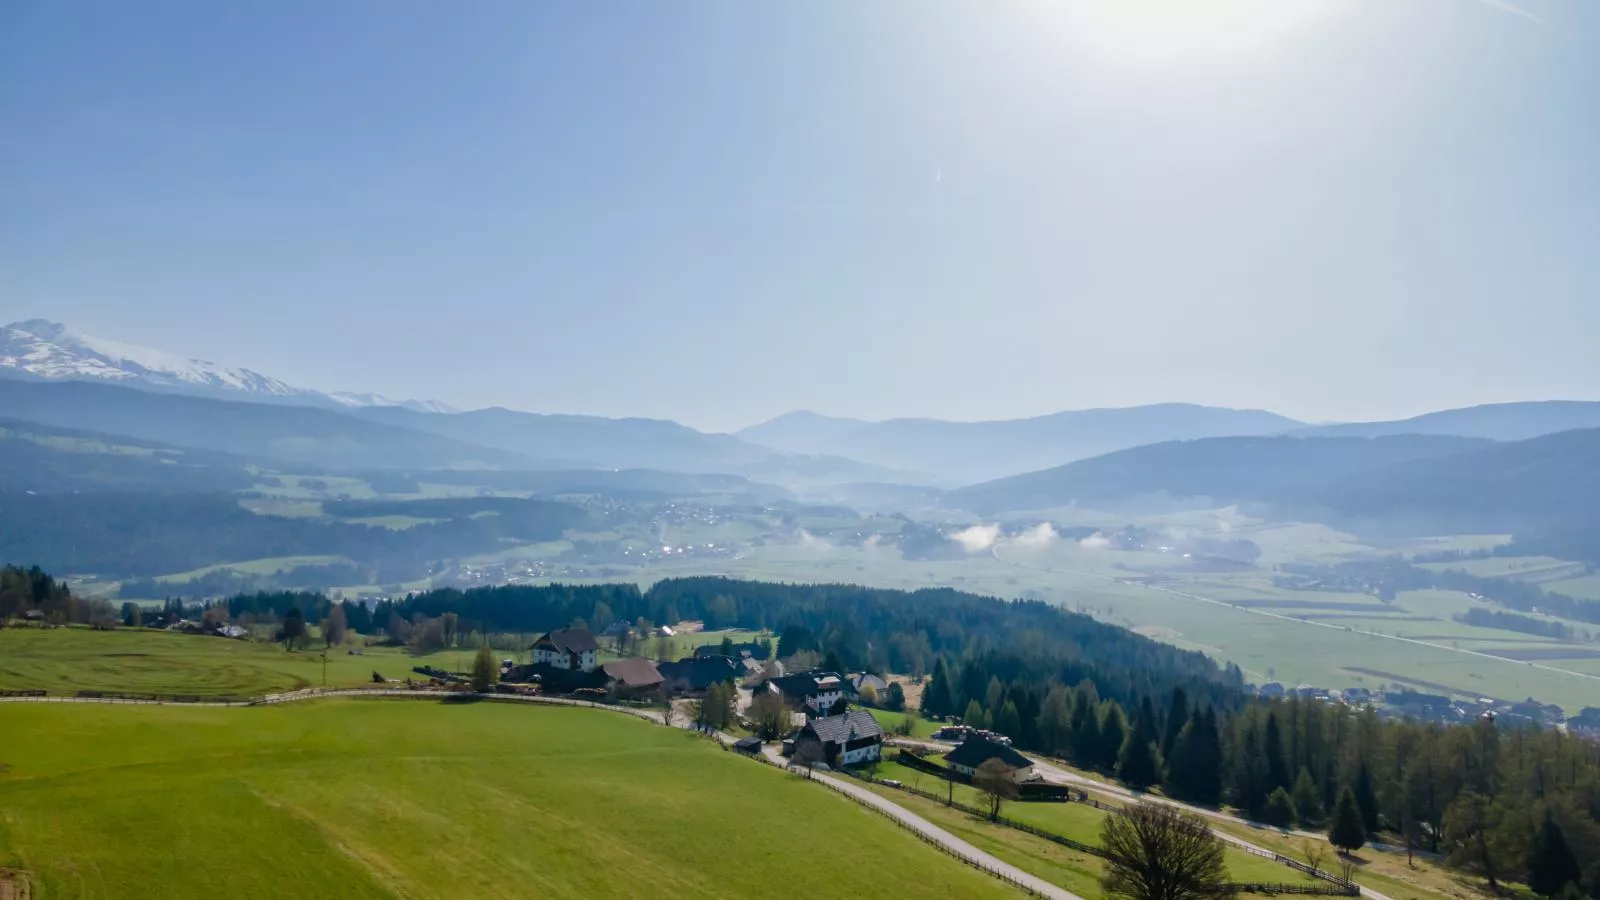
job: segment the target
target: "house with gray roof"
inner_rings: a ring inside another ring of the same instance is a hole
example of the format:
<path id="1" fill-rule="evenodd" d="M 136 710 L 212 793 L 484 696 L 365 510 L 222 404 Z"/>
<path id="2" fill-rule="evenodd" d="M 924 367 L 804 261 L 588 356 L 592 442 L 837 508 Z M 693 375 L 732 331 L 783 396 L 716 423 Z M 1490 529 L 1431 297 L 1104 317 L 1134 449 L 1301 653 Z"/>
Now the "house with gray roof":
<path id="1" fill-rule="evenodd" d="M 835 716 L 811 718 L 794 740 L 798 743 L 812 739 L 821 745 L 825 762 L 832 766 L 850 766 L 877 761 L 880 757 L 884 730 L 866 710 L 855 710 Z"/>

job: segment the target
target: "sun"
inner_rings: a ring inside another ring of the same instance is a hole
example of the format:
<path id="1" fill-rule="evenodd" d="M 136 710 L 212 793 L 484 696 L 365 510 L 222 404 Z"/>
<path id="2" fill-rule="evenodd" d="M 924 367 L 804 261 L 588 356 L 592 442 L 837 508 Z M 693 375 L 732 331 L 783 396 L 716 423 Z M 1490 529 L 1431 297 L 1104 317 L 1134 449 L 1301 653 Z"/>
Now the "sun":
<path id="1" fill-rule="evenodd" d="M 1239 62 L 1261 53 L 1279 49 L 1344 5 L 1337 0 L 1040 0 L 1035 6 L 1058 26 L 1075 51 L 1111 60 L 1137 64 L 1171 64 L 1207 59 Z"/>

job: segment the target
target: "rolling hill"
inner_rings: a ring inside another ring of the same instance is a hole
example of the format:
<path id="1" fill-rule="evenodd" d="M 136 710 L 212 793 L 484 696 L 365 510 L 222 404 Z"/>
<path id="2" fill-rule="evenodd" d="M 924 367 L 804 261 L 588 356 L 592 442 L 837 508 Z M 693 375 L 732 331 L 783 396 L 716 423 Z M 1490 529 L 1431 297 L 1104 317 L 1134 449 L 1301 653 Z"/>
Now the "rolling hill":
<path id="1" fill-rule="evenodd" d="M 793 452 L 827 453 L 895 469 L 926 474 L 945 484 L 959 484 L 1007 476 L 1157 442 L 1226 436 L 1276 434 L 1302 426 L 1299 422 L 1270 412 L 1209 407 L 1186 404 L 1165 404 L 1130 408 L 1069 411 L 1034 418 L 977 422 L 957 422 L 929 419 L 895 419 L 873 423 L 827 417 L 807 412 L 792 413 L 738 432 L 745 440 Z"/>
<path id="2" fill-rule="evenodd" d="M 1159 443 L 1120 451 L 1050 469 L 996 480 L 946 493 L 945 505 L 987 514 L 1081 504 L 1090 505 L 1150 497 L 1203 498 L 1218 504 L 1248 502 L 1299 504 L 1314 502 L 1328 486 L 1396 464 L 1447 457 L 1495 447 L 1491 441 L 1445 436 L 1402 435 L 1376 438 L 1231 437 Z"/>
<path id="3" fill-rule="evenodd" d="M 1298 430 L 1292 433 L 1302 436 L 1374 437 L 1384 435 L 1409 434 L 1451 435 L 1484 438 L 1500 441 L 1518 441 L 1569 430 L 1600 427 L 1600 402 L 1584 401 L 1538 401 L 1494 404 L 1439 411 L 1401 420 L 1328 425 Z"/>

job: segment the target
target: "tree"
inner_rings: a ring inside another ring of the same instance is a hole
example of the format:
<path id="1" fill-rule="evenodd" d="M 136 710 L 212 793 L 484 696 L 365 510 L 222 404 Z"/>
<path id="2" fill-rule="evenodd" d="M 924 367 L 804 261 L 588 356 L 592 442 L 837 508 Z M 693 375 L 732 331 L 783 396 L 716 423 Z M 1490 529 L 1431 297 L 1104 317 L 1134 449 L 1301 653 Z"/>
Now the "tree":
<path id="1" fill-rule="evenodd" d="M 1166 805 L 1139 803 L 1126 808 L 1122 814 L 1106 816 L 1102 825 L 1100 842 L 1105 854 L 1105 869 L 1101 882 L 1106 895 L 1131 900 L 1211 900 L 1232 895 L 1227 882 L 1224 847 L 1201 818 Z"/>
<path id="2" fill-rule="evenodd" d="M 1474 869 L 1483 874 L 1492 889 L 1497 890 L 1500 871 L 1500 853 L 1494 838 L 1497 822 L 1497 812 L 1487 798 L 1473 791 L 1463 792 L 1450 807 L 1443 818 L 1444 840 L 1448 850 L 1447 860 L 1451 865 Z"/>
<path id="3" fill-rule="evenodd" d="M 899 682 L 891 682 L 884 694 L 883 703 L 884 708 L 891 711 L 904 711 L 906 707 L 906 699 L 903 687 Z"/>
<path id="4" fill-rule="evenodd" d="M 1540 828 L 1534 840 L 1528 866 L 1529 872 L 1529 885 L 1535 893 L 1548 897 L 1556 897 L 1566 886 L 1581 884 L 1582 876 L 1580 866 L 1567 841 L 1564 834 L 1551 813 L 1547 810 Z"/>
<path id="5" fill-rule="evenodd" d="M 844 674 L 847 669 L 838 655 L 834 650 L 830 649 L 824 658 L 821 668 L 825 671 Z"/>
<path id="6" fill-rule="evenodd" d="M 1018 789 L 1011 777 L 1011 771 L 1004 762 L 996 758 L 984 762 L 975 770 L 972 784 L 983 796 L 989 808 L 989 816 L 991 820 L 998 819 L 1003 802 L 1015 799 L 1018 794 Z"/>
<path id="7" fill-rule="evenodd" d="M 1343 854 L 1347 855 L 1365 845 L 1367 837 L 1360 810 L 1354 792 L 1347 786 L 1340 790 L 1334 809 L 1328 835 L 1330 843 L 1339 848 Z"/>
<path id="8" fill-rule="evenodd" d="M 1016 703 L 1008 699 L 1001 708 L 996 719 L 997 730 L 1002 734 L 1015 739 L 1020 739 L 1022 735 L 1021 718 Z"/>
<path id="9" fill-rule="evenodd" d="M 333 646 L 343 644 L 347 638 L 348 628 L 346 615 L 341 603 L 332 606 L 328 616 L 323 620 L 322 629 L 325 646 Z"/>
<path id="10" fill-rule="evenodd" d="M 1159 782 L 1161 777 L 1161 762 L 1155 740 L 1153 718 L 1142 714 L 1136 717 L 1133 728 L 1129 731 L 1118 753 L 1117 762 L 1117 773 L 1119 778 L 1132 789 L 1141 791 Z"/>
<path id="11" fill-rule="evenodd" d="M 1088 769 L 1097 766 L 1100 743 L 1099 720 L 1092 702 L 1080 695 L 1074 703 L 1071 730 L 1071 746 L 1069 755 L 1073 762 Z"/>
<path id="12" fill-rule="evenodd" d="M 1127 725 L 1122 709 L 1116 703 L 1108 701 L 1105 705 L 1105 710 L 1100 723 L 1100 746 L 1095 768 L 1109 772 L 1114 770 L 1123 745 L 1127 738 Z"/>
<path id="13" fill-rule="evenodd" d="M 753 699 L 747 711 L 747 717 L 755 734 L 764 741 L 776 740 L 788 733 L 791 728 L 791 712 L 778 695 L 770 692 L 762 692 Z"/>
<path id="14" fill-rule="evenodd" d="M 1189 710 L 1187 694 L 1183 687 L 1179 686 L 1174 688 L 1172 693 L 1160 750 L 1164 759 L 1170 759 L 1179 734 L 1189 721 Z"/>
<path id="15" fill-rule="evenodd" d="M 877 706 L 879 702 L 878 694 L 875 688 L 870 684 L 863 684 L 859 692 L 859 697 L 860 703 L 864 706 L 870 707 Z"/>
<path id="16" fill-rule="evenodd" d="M 734 717 L 735 689 L 731 682 L 719 681 L 708 688 L 705 697 L 696 704 L 694 719 L 695 724 L 712 729 L 724 729 L 730 725 Z"/>
<path id="17" fill-rule="evenodd" d="M 719 653 L 724 656 L 732 657 L 735 655 L 733 642 L 730 636 L 725 635 L 722 639 L 719 648 Z"/>
<path id="18" fill-rule="evenodd" d="M 1263 811 L 1263 820 L 1268 824 L 1279 827 L 1288 827 L 1294 824 L 1298 817 L 1297 811 L 1293 800 L 1288 792 L 1282 787 L 1277 787 L 1269 797 Z"/>
<path id="19" fill-rule="evenodd" d="M 1320 794 L 1307 768 L 1302 766 L 1295 781 L 1291 796 L 1298 821 L 1302 826 L 1313 825 L 1321 820 L 1322 814 Z"/>
<path id="20" fill-rule="evenodd" d="M 1269 712 L 1266 723 L 1263 747 L 1267 775 L 1264 788 L 1269 795 L 1274 789 L 1290 787 L 1290 782 L 1284 752 L 1280 725 L 1276 712 Z"/>
<path id="21" fill-rule="evenodd" d="M 293 650 L 297 644 L 304 640 L 306 633 L 305 620 L 301 611 L 298 606 L 291 608 L 285 615 L 275 638 L 284 644 L 286 651 Z"/>
<path id="22" fill-rule="evenodd" d="M 1375 834 L 1379 828 L 1379 805 L 1370 770 L 1367 764 L 1364 760 L 1358 767 L 1357 773 L 1353 789 L 1361 814 L 1363 826 L 1368 834 Z"/>
<path id="23" fill-rule="evenodd" d="M 962 718 L 962 724 L 972 727 L 981 727 L 981 723 L 983 718 L 983 712 L 977 700 L 969 700 Z"/>
<path id="24" fill-rule="evenodd" d="M 956 698 L 953 692 L 953 685 L 949 668 L 945 658 L 941 655 L 936 661 L 931 679 L 925 686 L 922 698 L 921 707 L 925 715 L 936 718 L 956 714 Z"/>
<path id="25" fill-rule="evenodd" d="M 483 693 L 492 690 L 498 679 L 499 671 L 491 649 L 486 643 L 479 647 L 474 659 L 471 671 L 471 686 L 473 691 Z"/>
<path id="26" fill-rule="evenodd" d="M 812 738 L 807 738 L 796 741 L 794 751 L 791 757 L 791 765 L 802 766 L 809 769 L 826 761 L 825 752 L 820 741 Z"/>
<path id="27" fill-rule="evenodd" d="M 137 628 L 142 626 L 142 609 L 139 604 L 131 602 L 124 602 L 122 609 L 122 615 L 124 624 L 129 627 Z"/>

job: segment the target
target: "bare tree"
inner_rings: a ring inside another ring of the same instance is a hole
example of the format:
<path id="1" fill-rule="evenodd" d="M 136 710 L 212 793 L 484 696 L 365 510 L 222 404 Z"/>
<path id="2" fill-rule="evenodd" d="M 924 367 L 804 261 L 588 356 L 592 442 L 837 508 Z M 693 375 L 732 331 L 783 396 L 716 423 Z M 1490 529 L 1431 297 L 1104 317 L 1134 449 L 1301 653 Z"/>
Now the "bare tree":
<path id="1" fill-rule="evenodd" d="M 1132 900 L 1214 900 L 1231 895 L 1226 878 L 1224 847 L 1202 819 L 1165 804 L 1138 804 L 1128 806 L 1122 813 L 1105 817 L 1100 839 L 1107 861 L 1101 884 L 1107 895 Z"/>
<path id="2" fill-rule="evenodd" d="M 1302 844 L 1302 853 L 1308 866 L 1320 871 L 1327 859 L 1327 847 L 1322 844 L 1308 841 Z"/>
<path id="3" fill-rule="evenodd" d="M 347 618 L 342 605 L 334 605 L 322 624 L 322 635 L 326 646 L 330 647 L 343 644 L 347 638 L 348 632 Z"/>
<path id="4" fill-rule="evenodd" d="M 826 755 L 820 742 L 814 739 L 796 740 L 795 749 L 791 758 L 791 764 L 811 769 L 818 764 L 826 761 Z"/>
<path id="5" fill-rule="evenodd" d="M 997 820 L 1004 801 L 1016 799 L 1019 790 L 1011 775 L 1011 769 L 999 759 L 990 759 L 981 764 L 976 770 L 973 777 L 973 786 L 982 793 L 989 807 L 989 818 Z"/>

